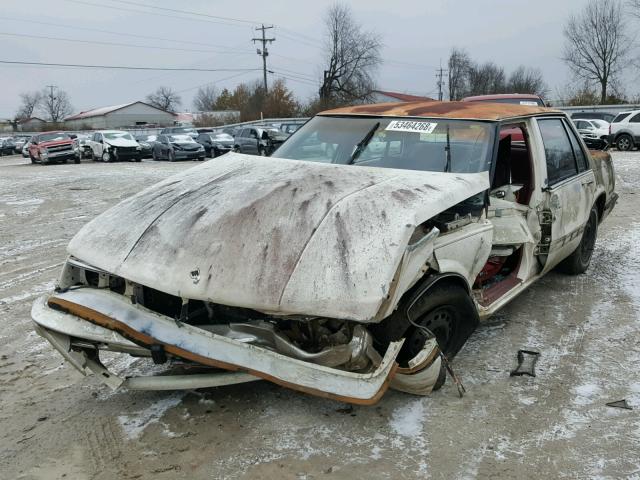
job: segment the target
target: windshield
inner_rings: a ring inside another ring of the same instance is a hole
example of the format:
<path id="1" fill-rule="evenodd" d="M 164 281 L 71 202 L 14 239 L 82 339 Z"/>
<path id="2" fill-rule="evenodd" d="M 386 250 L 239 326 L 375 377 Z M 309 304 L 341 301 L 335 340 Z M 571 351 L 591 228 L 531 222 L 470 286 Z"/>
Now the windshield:
<path id="1" fill-rule="evenodd" d="M 592 122 L 590 123 L 595 124 L 596 127 L 601 128 L 608 128 L 609 125 L 607 121 L 595 119 L 590 121 Z"/>
<path id="2" fill-rule="evenodd" d="M 38 141 L 41 142 L 64 140 L 70 139 L 69 135 L 65 133 L 50 133 L 48 134 L 44 134 L 39 136 Z"/>
<path id="3" fill-rule="evenodd" d="M 156 140 L 157 136 L 155 135 L 140 135 L 135 137 L 137 141 L 141 141 L 152 142 Z"/>
<path id="4" fill-rule="evenodd" d="M 105 139 L 110 140 L 122 139 L 129 140 L 133 141 L 134 140 L 132 136 L 129 133 L 125 132 L 108 132 L 103 134 L 105 138 Z"/>
<path id="5" fill-rule="evenodd" d="M 351 163 L 355 165 L 428 171 L 467 173 L 486 171 L 490 169 L 492 149 L 496 126 L 487 122 L 440 119 L 417 119 L 378 117 L 380 118 L 316 116 L 301 128 L 274 153 L 271 157 L 294 159 L 328 163 L 347 164 Z M 363 147 L 362 142 L 370 135 L 370 141 Z M 368 136 L 377 123 L 377 128 Z"/>
<path id="6" fill-rule="evenodd" d="M 183 143 L 195 143 L 195 141 L 191 136 L 187 135 L 169 135 L 169 140 L 170 142 Z"/>
<path id="7" fill-rule="evenodd" d="M 233 140 L 234 140 L 232 136 L 226 133 L 222 133 L 213 135 L 212 134 L 213 140 L 223 142 L 233 142 Z"/>

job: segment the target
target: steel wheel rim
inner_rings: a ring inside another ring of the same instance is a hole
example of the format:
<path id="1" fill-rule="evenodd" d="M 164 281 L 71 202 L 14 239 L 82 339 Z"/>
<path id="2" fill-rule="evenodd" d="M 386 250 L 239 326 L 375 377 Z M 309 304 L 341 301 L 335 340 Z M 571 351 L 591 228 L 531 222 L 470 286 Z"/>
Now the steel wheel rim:
<path id="1" fill-rule="evenodd" d="M 455 337 L 455 314 L 453 308 L 447 305 L 436 308 L 417 320 L 415 323 L 426 328 L 435 335 L 441 350 L 446 351 L 448 346 Z M 415 356 L 422 348 L 428 337 L 422 329 L 416 328 L 414 332 L 408 340 L 410 353 Z"/>

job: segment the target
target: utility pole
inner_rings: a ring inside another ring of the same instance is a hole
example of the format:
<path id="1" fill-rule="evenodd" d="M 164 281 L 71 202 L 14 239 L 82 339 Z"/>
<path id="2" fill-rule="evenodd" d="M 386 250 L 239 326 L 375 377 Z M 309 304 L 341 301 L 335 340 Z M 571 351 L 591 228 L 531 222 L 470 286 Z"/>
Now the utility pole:
<path id="1" fill-rule="evenodd" d="M 50 97 L 51 101 L 55 100 L 54 91 L 55 88 L 58 88 L 54 85 L 46 85 L 46 87 L 50 89 Z"/>
<path id="2" fill-rule="evenodd" d="M 268 86 L 267 81 L 267 58 L 268 54 L 267 43 L 271 43 L 275 41 L 275 38 L 266 38 L 266 30 L 274 28 L 273 26 L 266 26 L 262 23 L 261 27 L 256 27 L 255 30 L 261 30 L 262 34 L 261 38 L 254 38 L 251 40 L 255 43 L 257 41 L 262 43 L 262 49 L 257 49 L 257 54 L 262 56 L 263 62 L 264 90 L 266 95 Z"/>
<path id="3" fill-rule="evenodd" d="M 442 64 L 440 61 L 440 67 L 437 71 L 436 76 L 437 80 L 438 96 L 438 100 L 441 101 L 443 100 L 444 74 L 447 73 L 447 70 L 442 68 Z"/>

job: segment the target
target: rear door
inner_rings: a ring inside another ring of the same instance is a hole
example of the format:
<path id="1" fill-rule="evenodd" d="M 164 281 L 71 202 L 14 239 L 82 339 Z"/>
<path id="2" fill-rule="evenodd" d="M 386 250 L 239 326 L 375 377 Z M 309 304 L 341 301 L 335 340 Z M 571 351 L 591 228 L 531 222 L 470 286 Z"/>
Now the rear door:
<path id="1" fill-rule="evenodd" d="M 637 146 L 640 141 L 640 113 L 635 114 L 637 115 L 632 116 L 629 120 L 629 128 L 631 131 L 634 138 L 634 141 Z"/>
<path id="2" fill-rule="evenodd" d="M 583 229 L 588 219 L 594 202 L 595 188 L 595 176 L 589 164 L 588 155 L 579 139 L 568 123 L 561 118 L 544 118 L 537 121 L 544 148 L 547 178 L 544 190 L 544 201 L 538 212 L 543 236 L 536 251 L 544 266 L 543 273 L 551 269 L 575 250 L 581 241 Z"/>

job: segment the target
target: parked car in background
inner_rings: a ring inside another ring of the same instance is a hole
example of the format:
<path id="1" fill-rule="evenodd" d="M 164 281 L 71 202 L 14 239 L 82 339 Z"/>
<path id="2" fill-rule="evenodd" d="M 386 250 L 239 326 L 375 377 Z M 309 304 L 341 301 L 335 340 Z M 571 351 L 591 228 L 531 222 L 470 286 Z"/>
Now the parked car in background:
<path id="1" fill-rule="evenodd" d="M 221 132 L 226 133 L 234 137 L 238 134 L 241 129 L 241 127 L 225 127 L 221 129 Z"/>
<path id="2" fill-rule="evenodd" d="M 171 161 L 182 160 L 205 160 L 205 151 L 203 146 L 195 141 L 189 134 L 178 134 L 172 135 L 160 134 L 152 150 L 152 156 L 153 160 L 167 160 Z"/>
<path id="3" fill-rule="evenodd" d="M 194 139 L 198 136 L 198 132 L 195 128 L 187 127 L 170 127 L 166 128 L 163 128 L 160 132 L 161 135 L 168 135 L 185 134 L 189 135 Z"/>
<path id="4" fill-rule="evenodd" d="M 274 127 L 257 127 L 252 126 L 245 127 L 235 136 L 234 141 L 236 151 L 243 153 L 264 156 L 269 156 L 290 136 Z"/>
<path id="5" fill-rule="evenodd" d="M 618 150 L 625 151 L 633 150 L 636 146 L 640 146 L 640 110 L 620 112 L 611 123 L 609 137 L 609 144 L 615 145 Z"/>
<path id="6" fill-rule="evenodd" d="M 611 123 L 613 119 L 614 119 L 616 115 L 610 113 L 594 111 L 587 111 L 585 112 L 575 112 L 571 114 L 571 119 L 586 119 L 590 120 L 594 119 L 606 121 L 607 123 Z"/>
<path id="7" fill-rule="evenodd" d="M 67 163 L 70 159 L 76 163 L 80 163 L 80 153 L 79 148 L 75 140 L 67 132 L 46 132 L 34 136 L 29 148 L 29 155 L 32 163 L 40 163 L 44 164 L 58 162 Z"/>
<path id="8" fill-rule="evenodd" d="M 91 139 L 91 134 L 79 133 L 81 134 L 77 134 L 76 139 L 75 139 L 79 148 L 81 158 L 92 158 L 92 150 L 90 145 L 88 144 Z"/>
<path id="9" fill-rule="evenodd" d="M 142 158 L 151 158 L 152 156 L 153 145 L 157 142 L 157 135 L 145 134 L 147 135 L 136 135 L 135 138 L 139 145 L 141 146 Z"/>
<path id="10" fill-rule="evenodd" d="M 94 161 L 101 160 L 105 162 L 122 161 L 134 161 L 139 162 L 142 158 L 142 148 L 129 132 L 124 131 L 114 130 L 96 131 L 88 142 L 92 151 L 92 157 Z"/>
<path id="11" fill-rule="evenodd" d="M 9 155 L 11 155 L 15 153 L 15 149 L 16 147 L 12 137 L 4 137 L 0 139 L 0 156 Z"/>
<path id="12" fill-rule="evenodd" d="M 216 157 L 224 154 L 232 150 L 234 146 L 234 139 L 230 134 L 219 132 L 221 133 L 202 133 L 197 137 L 196 141 L 203 146 L 207 157 L 215 158 Z"/>
<path id="13" fill-rule="evenodd" d="M 22 148 L 21 154 L 22 152 L 22 157 L 27 158 L 29 158 L 29 148 L 34 138 L 32 135 L 25 143 Z"/>
<path id="14" fill-rule="evenodd" d="M 598 149 L 604 148 L 608 145 L 609 123 L 598 119 L 572 119 L 572 120 L 585 143 L 589 148 Z"/>
<path id="15" fill-rule="evenodd" d="M 24 146 L 31 137 L 31 135 L 16 135 L 13 137 L 13 141 L 15 146 L 15 153 L 21 153 Z"/>
<path id="16" fill-rule="evenodd" d="M 546 105 L 540 96 L 531 94 L 498 94 L 474 96 L 467 97 L 461 100 L 464 102 L 481 102 L 500 103 L 504 103 L 528 106 L 535 106 L 546 107 Z"/>
<path id="17" fill-rule="evenodd" d="M 304 123 L 284 123 L 279 126 L 281 131 L 285 133 L 290 135 L 291 134 L 298 130 L 303 124 Z"/>

